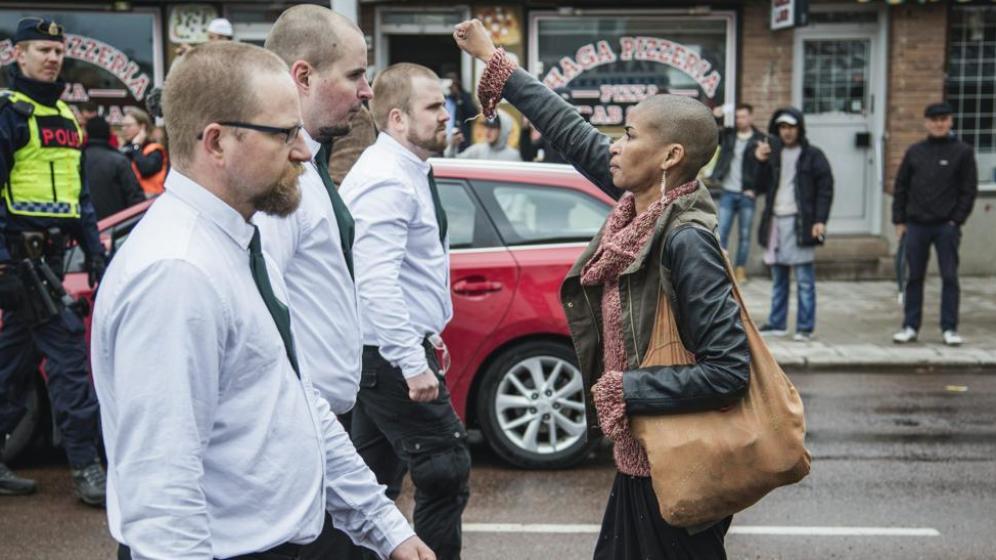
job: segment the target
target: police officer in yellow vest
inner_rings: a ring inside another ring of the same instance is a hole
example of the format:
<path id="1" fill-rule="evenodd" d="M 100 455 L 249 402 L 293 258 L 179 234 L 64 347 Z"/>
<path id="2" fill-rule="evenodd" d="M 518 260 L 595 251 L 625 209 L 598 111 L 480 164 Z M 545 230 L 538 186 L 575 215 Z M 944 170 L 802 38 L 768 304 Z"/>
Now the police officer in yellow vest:
<path id="1" fill-rule="evenodd" d="M 66 241 L 73 237 L 84 250 L 91 285 L 98 281 L 106 264 L 81 164 L 82 132 L 69 107 L 59 99 L 65 85 L 58 79 L 65 53 L 63 27 L 50 20 L 38 17 L 21 19 L 14 38 L 16 63 L 10 66 L 13 89 L 0 92 L 0 288 L 3 327 L 0 333 L 0 449 L 25 412 L 23 390 L 34 382 L 36 350 L 45 356 L 49 396 L 69 459 L 76 492 L 85 503 L 99 507 L 104 504 L 105 478 L 97 450 L 97 400 L 89 379 L 87 351 L 81 317 L 58 297 Z M 36 489 L 35 481 L 19 478 L 0 461 L 0 495 L 29 494 Z"/>

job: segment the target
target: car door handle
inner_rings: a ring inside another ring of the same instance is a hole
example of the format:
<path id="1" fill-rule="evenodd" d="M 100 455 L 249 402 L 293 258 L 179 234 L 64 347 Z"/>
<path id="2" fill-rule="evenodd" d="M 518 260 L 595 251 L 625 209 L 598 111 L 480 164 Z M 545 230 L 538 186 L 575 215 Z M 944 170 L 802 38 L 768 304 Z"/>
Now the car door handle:
<path id="1" fill-rule="evenodd" d="M 503 283 L 496 281 L 492 281 L 475 279 L 473 280 L 460 280 L 453 284 L 453 292 L 463 295 L 476 295 L 500 291 L 504 288 Z"/>

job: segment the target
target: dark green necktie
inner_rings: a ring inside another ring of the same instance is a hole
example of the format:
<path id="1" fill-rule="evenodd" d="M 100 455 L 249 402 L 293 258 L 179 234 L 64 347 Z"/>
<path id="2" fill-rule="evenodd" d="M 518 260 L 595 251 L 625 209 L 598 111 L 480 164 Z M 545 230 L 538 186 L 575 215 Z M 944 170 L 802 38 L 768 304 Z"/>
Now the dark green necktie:
<path id="1" fill-rule="evenodd" d="M 261 248 L 259 229 L 254 226 L 254 233 L 249 246 L 250 254 L 250 268 L 254 281 L 267 308 L 274 321 L 285 346 L 288 357 L 295 372 L 300 377 L 299 369 L 291 331 L 291 320 L 288 308 L 275 295 L 267 271 Z"/>
<path id="2" fill-rule="evenodd" d="M 442 205 L 431 166 L 428 175 L 428 182 L 432 198 L 441 243 L 445 246 L 448 227 L 448 223 L 445 211 Z"/>
<path id="3" fill-rule="evenodd" d="M 328 171 L 328 163 L 331 145 L 327 143 L 322 145 L 314 161 L 321 178 L 330 198 L 340 235 L 340 240 L 343 253 L 351 278 L 355 279 L 352 255 L 352 248 L 355 236 L 355 222 L 345 203 L 337 191 L 336 186 Z"/>

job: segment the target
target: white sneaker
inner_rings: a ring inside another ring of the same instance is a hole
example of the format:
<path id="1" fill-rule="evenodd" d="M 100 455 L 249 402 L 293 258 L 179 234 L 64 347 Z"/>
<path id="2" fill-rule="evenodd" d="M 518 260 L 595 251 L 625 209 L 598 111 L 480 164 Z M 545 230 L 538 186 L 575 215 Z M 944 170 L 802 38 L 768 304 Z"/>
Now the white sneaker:
<path id="1" fill-rule="evenodd" d="M 777 329 L 768 324 L 764 324 L 759 328 L 759 332 L 762 336 L 779 337 L 777 338 L 785 337 L 789 332 L 785 329 Z"/>
<path id="2" fill-rule="evenodd" d="M 798 332 L 794 334 L 793 339 L 796 342 L 808 342 L 812 341 L 813 337 L 813 333 L 807 332 Z"/>
<path id="3" fill-rule="evenodd" d="M 916 341 L 918 335 L 917 331 L 910 327 L 905 327 L 900 331 L 893 335 L 893 342 L 899 344 L 903 344 L 912 342 Z"/>
<path id="4" fill-rule="evenodd" d="M 948 330 L 943 332 L 944 343 L 949 346 L 960 346 L 964 342 L 962 337 L 956 331 L 952 330 Z"/>

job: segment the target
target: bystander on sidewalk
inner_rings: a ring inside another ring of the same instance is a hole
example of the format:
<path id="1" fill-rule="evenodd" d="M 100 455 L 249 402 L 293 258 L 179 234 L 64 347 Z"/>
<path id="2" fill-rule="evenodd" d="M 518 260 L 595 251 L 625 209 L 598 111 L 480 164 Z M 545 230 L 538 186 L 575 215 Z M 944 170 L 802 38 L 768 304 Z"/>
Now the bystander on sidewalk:
<path id="1" fill-rule="evenodd" d="M 894 368 L 919 367 L 996 367 L 996 279 L 989 277 L 967 277 L 961 279 L 962 311 L 960 331 L 965 336 L 965 344 L 960 347 L 944 346 L 940 333 L 931 328 L 925 331 L 919 342 L 898 346 L 891 341 L 894 326 L 902 317 L 902 307 L 898 304 L 895 283 L 890 281 L 822 281 L 817 286 L 820 309 L 816 331 L 818 335 L 809 343 L 794 342 L 790 337 L 767 339 L 776 358 L 786 369 L 826 369 L 843 367 Z M 752 317 L 755 321 L 763 321 L 770 305 L 771 281 L 758 278 L 743 286 L 742 290 Z M 925 284 L 926 298 L 931 301 L 938 301 L 941 287 L 940 277 L 929 277 Z M 924 308 L 924 324 L 936 324 L 938 311 L 934 305 Z M 797 303 L 792 297 L 792 309 Z"/>

